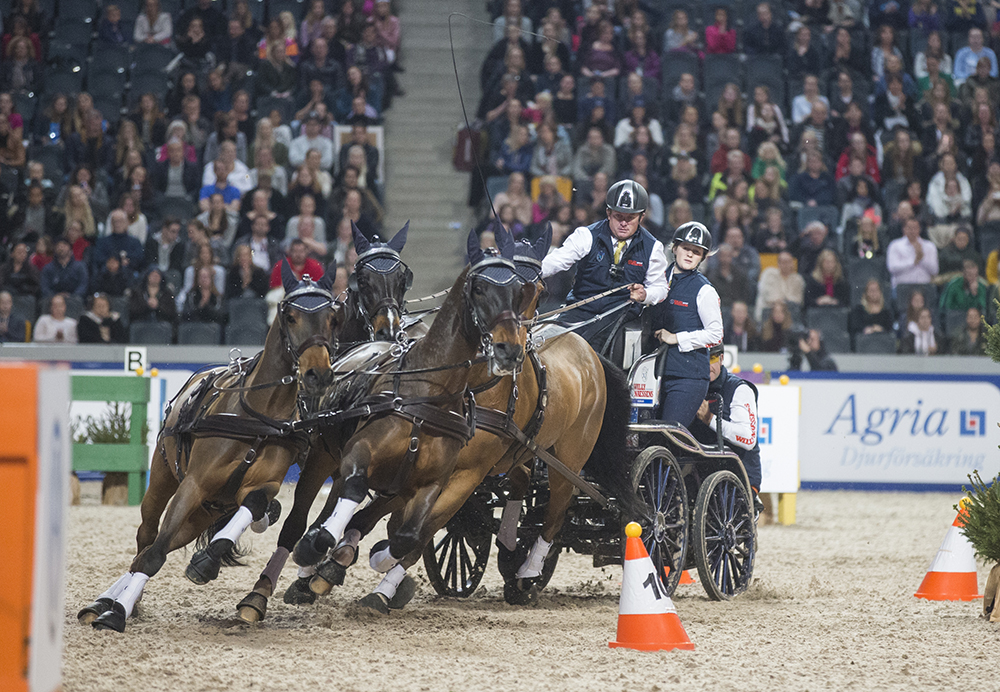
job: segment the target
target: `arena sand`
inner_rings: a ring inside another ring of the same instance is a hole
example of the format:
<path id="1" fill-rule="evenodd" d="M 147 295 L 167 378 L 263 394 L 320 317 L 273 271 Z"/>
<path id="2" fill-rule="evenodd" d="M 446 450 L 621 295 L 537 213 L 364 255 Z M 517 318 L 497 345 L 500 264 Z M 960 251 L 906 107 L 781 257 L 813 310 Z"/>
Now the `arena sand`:
<path id="1" fill-rule="evenodd" d="M 227 568 L 215 583 L 196 588 L 182 576 L 190 551 L 176 551 L 151 583 L 126 633 L 97 632 L 76 622 L 75 613 L 126 570 L 132 558 L 139 508 L 100 507 L 93 484 L 84 484 L 84 504 L 70 509 L 64 676 L 66 692 L 141 692 L 365 690 L 574 690 L 732 690 L 742 692 L 758 690 L 997 690 L 996 663 L 1000 648 L 1000 627 L 978 618 L 982 602 L 930 602 L 912 597 L 953 519 L 957 494 L 800 493 L 796 526 L 761 526 L 754 585 L 734 602 L 709 602 L 699 584 L 679 587 L 674 602 L 696 651 L 645 653 L 607 648 L 615 633 L 621 568 L 594 569 L 588 557 L 564 552 L 551 583 L 535 607 L 517 608 L 505 605 L 493 561 L 479 591 L 465 602 L 436 597 L 420 567 L 415 575 L 421 588 L 408 609 L 383 618 L 354 604 L 378 583 L 363 559 L 349 572 L 346 584 L 314 606 L 288 607 L 279 597 L 295 572 L 287 566 L 265 622 L 255 626 L 235 624 L 235 608 L 272 552 L 277 534 L 252 535 L 247 567 Z M 287 487 L 280 495 L 287 510 L 291 500 Z M 362 543 L 363 558 L 376 537 Z M 980 589 L 988 570 L 980 566 Z"/>

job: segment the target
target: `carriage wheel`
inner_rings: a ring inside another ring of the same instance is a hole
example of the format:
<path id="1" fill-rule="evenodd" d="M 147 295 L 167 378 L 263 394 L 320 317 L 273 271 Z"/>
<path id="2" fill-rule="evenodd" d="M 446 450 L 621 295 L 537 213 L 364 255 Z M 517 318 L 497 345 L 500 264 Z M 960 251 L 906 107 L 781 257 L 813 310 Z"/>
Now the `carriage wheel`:
<path id="1" fill-rule="evenodd" d="M 753 518 L 753 508 L 747 489 L 737 476 L 729 471 L 719 471 L 707 477 L 701 486 L 695 503 L 692 533 L 694 555 L 702 585 L 712 600 L 728 600 L 746 590 L 752 577 L 756 544 L 756 530 Z"/>
<path id="2" fill-rule="evenodd" d="M 641 501 L 648 507 L 649 517 L 640 521 L 642 528 L 642 538 L 666 594 L 673 595 L 682 574 L 688 541 L 688 500 L 686 488 L 679 465 L 671 452 L 663 447 L 655 446 L 644 449 L 636 458 L 632 466 L 632 479 L 634 488 Z"/>
<path id="3" fill-rule="evenodd" d="M 493 520 L 487 509 L 470 499 L 442 530 L 438 531 L 433 540 L 425 546 L 422 557 L 429 581 L 438 594 L 451 597 L 466 598 L 472 595 L 482 580 L 489 560 L 492 535 L 489 523 Z"/>

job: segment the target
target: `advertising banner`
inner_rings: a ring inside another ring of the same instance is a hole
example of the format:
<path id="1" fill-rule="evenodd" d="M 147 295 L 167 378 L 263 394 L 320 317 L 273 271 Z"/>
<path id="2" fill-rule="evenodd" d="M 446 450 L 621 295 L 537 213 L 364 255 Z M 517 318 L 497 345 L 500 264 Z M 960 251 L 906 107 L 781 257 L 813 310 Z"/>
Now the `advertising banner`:
<path id="1" fill-rule="evenodd" d="M 767 385 L 758 387 L 758 415 L 759 419 L 758 440 L 760 448 L 762 476 L 761 492 L 792 493 L 797 491 L 799 484 L 799 425 L 800 389 L 796 386 Z"/>
<path id="2" fill-rule="evenodd" d="M 874 489 L 919 489 L 914 487 L 953 489 L 968 483 L 967 475 L 978 469 L 985 480 L 994 477 L 1000 469 L 1000 427 L 1000 389 L 989 379 L 930 377 L 858 376 L 844 375 L 834 378 L 794 379 L 802 390 L 802 413 L 800 421 L 800 445 L 801 475 L 804 488 L 867 487 Z"/>

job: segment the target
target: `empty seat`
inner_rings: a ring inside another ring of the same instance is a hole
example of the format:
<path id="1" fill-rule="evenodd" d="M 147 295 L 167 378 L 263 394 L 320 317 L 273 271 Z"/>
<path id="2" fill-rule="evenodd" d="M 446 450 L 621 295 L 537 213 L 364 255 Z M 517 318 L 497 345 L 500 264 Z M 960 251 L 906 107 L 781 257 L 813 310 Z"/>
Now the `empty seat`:
<path id="1" fill-rule="evenodd" d="M 71 68 L 68 69 L 64 68 L 59 70 L 51 72 L 46 76 L 46 82 L 45 87 L 48 92 L 55 93 L 62 93 L 68 95 L 75 95 L 82 91 L 84 74 L 82 70 L 75 71 Z"/>
<path id="2" fill-rule="evenodd" d="M 305 10 L 306 5 L 305 0 L 272 0 L 268 3 L 269 7 L 269 19 L 273 19 L 278 18 L 281 13 L 285 11 L 291 12 L 297 22 L 302 20 Z"/>
<path id="3" fill-rule="evenodd" d="M 853 305 L 859 303 L 867 284 L 870 279 L 875 279 L 879 281 L 884 297 L 887 301 L 891 293 L 888 272 L 885 262 L 880 259 L 849 258 L 846 264 L 846 270 L 847 278 L 851 288 L 851 301 Z"/>
<path id="4" fill-rule="evenodd" d="M 798 228 L 800 232 L 808 225 L 814 221 L 818 220 L 825 224 L 832 235 L 835 235 L 835 230 L 839 224 L 839 212 L 836 206 L 823 206 L 809 207 L 805 206 L 798 210 L 797 218 Z"/>
<path id="5" fill-rule="evenodd" d="M 746 79 L 747 91 L 752 99 L 754 89 L 758 86 L 763 85 L 768 87 L 771 99 L 785 114 L 789 113 L 787 102 L 783 57 L 778 55 L 751 55 L 747 57 L 746 68 Z"/>
<path id="6" fill-rule="evenodd" d="M 268 309 L 268 305 L 266 299 L 260 298 L 233 298 L 228 301 L 228 312 L 229 324 L 242 324 L 261 325 L 266 327 L 266 321 Z"/>
<path id="7" fill-rule="evenodd" d="M 739 56 L 734 54 L 707 54 L 704 60 L 704 89 L 706 101 L 706 108 L 714 108 L 725 85 L 730 82 L 734 83 L 742 90 L 742 70 Z"/>
<path id="8" fill-rule="evenodd" d="M 981 253 L 984 258 L 988 258 L 989 254 L 995 250 L 1000 249 L 1000 222 L 990 221 L 980 225 L 976 233 L 979 247 Z"/>
<path id="9" fill-rule="evenodd" d="M 143 321 L 130 324 L 129 330 L 130 343 L 137 344 L 171 344 L 173 339 L 173 325 L 167 322 L 153 321 Z"/>
<path id="10" fill-rule="evenodd" d="M 92 69 L 87 81 L 87 90 L 95 99 L 99 97 L 113 97 L 120 98 L 121 93 L 124 91 L 127 79 L 124 71 L 120 72 L 110 71 L 96 71 Z"/>
<path id="11" fill-rule="evenodd" d="M 91 73 L 116 73 L 123 74 L 127 72 L 130 61 L 130 56 L 127 49 L 119 47 L 102 46 L 95 54 L 92 59 L 90 70 Z"/>
<path id="12" fill-rule="evenodd" d="M 228 324 L 225 334 L 225 341 L 226 345 L 243 345 L 262 346 L 265 341 L 267 333 L 267 327 L 264 325 L 255 325 L 247 323 Z"/>
<path id="13" fill-rule="evenodd" d="M 700 85 L 700 67 L 698 57 L 694 54 L 681 51 L 674 51 L 665 55 L 662 64 L 662 74 L 663 94 L 665 98 L 669 98 L 673 89 L 678 84 L 681 74 L 690 73 L 695 77 L 696 84 Z"/>
<path id="14" fill-rule="evenodd" d="M 857 334 L 855 342 L 855 352 L 861 354 L 892 354 L 896 353 L 896 339 L 895 334 L 888 332 L 876 332 L 868 334 Z"/>
<path id="15" fill-rule="evenodd" d="M 43 166 L 45 171 L 46 177 L 58 184 L 62 179 L 65 172 L 65 155 L 62 149 L 54 146 L 44 147 L 33 147 L 31 153 L 31 158 L 40 162 Z"/>
<path id="16" fill-rule="evenodd" d="M 53 41 L 67 43 L 79 46 L 88 46 L 93 38 L 93 23 L 90 17 L 74 17 L 70 18 L 61 18 L 54 27 L 53 32 Z M 75 2 L 67 4 L 72 7 L 78 3 L 74 1 Z"/>
<path id="17" fill-rule="evenodd" d="M 94 108 L 101 113 L 104 119 L 113 126 L 117 124 L 121 118 L 121 103 L 120 98 L 117 94 L 112 96 L 105 96 L 94 98 Z"/>
<path id="18" fill-rule="evenodd" d="M 160 203 L 160 216 L 164 218 L 168 216 L 173 216 L 179 219 L 183 224 L 196 215 L 194 208 L 193 202 L 187 199 L 174 197 L 163 197 Z"/>
<path id="19" fill-rule="evenodd" d="M 851 349 L 848 331 L 848 320 L 849 308 L 829 307 L 810 308 L 806 314 L 806 323 L 809 328 L 819 330 L 822 335 L 822 339 L 830 353 L 849 353 Z"/>
<path id="20" fill-rule="evenodd" d="M 137 105 L 142 95 L 146 93 L 159 94 L 166 94 L 169 85 L 169 81 L 165 73 L 159 72 L 149 72 L 151 73 L 140 74 L 133 77 L 129 93 L 129 104 Z"/>
<path id="21" fill-rule="evenodd" d="M 938 301 L 937 287 L 932 284 L 899 284 L 895 287 L 896 293 L 896 303 L 897 313 L 901 315 L 905 315 L 913 292 L 920 291 L 924 296 L 925 306 L 930 309 L 935 314 L 937 313 Z"/>
<path id="22" fill-rule="evenodd" d="M 177 54 L 167 47 L 155 44 L 140 44 L 136 49 L 133 55 L 132 71 L 134 75 L 140 74 L 163 73 L 165 69 Z"/>
<path id="23" fill-rule="evenodd" d="M 210 322 L 183 322 L 179 325 L 178 334 L 178 343 L 183 344 L 206 345 L 220 345 L 222 332 L 221 327 L 218 323 Z"/>
<path id="24" fill-rule="evenodd" d="M 59 14 L 60 20 L 64 20 L 71 19 L 78 22 L 83 22 L 92 23 L 95 17 L 98 17 L 100 13 L 95 0 L 72 0 L 71 2 L 59 2 Z"/>
<path id="25" fill-rule="evenodd" d="M 175 294 L 179 291 L 183 284 L 183 277 L 181 272 L 175 269 L 168 269 L 163 274 L 164 280 L 174 293 Z"/>
<path id="26" fill-rule="evenodd" d="M 965 327 L 966 311 L 962 310 L 945 310 L 942 315 L 942 326 L 945 334 L 949 336 L 961 330 Z"/>
<path id="27" fill-rule="evenodd" d="M 129 323 L 128 302 L 128 298 L 124 296 L 110 296 L 109 299 L 111 311 L 118 313 L 122 322 L 126 327 Z"/>
<path id="28" fill-rule="evenodd" d="M 256 109 L 259 118 L 270 116 L 271 111 L 276 109 L 281 113 L 282 121 L 286 123 L 290 122 L 294 115 L 295 111 L 292 103 L 289 99 L 266 96 L 258 99 Z"/>
<path id="29" fill-rule="evenodd" d="M 13 305 L 12 313 L 32 322 L 37 318 L 37 302 L 35 296 L 31 295 L 12 295 Z"/>
<path id="30" fill-rule="evenodd" d="M 38 101 L 37 94 L 33 93 L 28 94 L 18 93 L 14 95 L 17 113 L 21 115 L 26 124 L 32 122 L 35 116 Z"/>

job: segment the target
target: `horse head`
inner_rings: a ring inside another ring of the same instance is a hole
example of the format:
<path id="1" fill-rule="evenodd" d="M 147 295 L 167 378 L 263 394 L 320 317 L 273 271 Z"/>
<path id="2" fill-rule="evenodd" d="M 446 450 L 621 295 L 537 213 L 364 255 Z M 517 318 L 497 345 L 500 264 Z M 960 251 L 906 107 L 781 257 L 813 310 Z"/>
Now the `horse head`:
<path id="1" fill-rule="evenodd" d="M 518 279 L 524 284 L 534 284 L 537 290 L 534 298 L 521 314 L 526 318 L 533 318 L 536 312 L 538 304 L 543 294 L 545 287 L 542 277 L 542 262 L 548 251 L 551 242 L 552 230 L 550 222 L 546 227 L 544 233 L 533 243 L 525 239 L 519 240 L 515 245 L 513 258 Z"/>
<path id="2" fill-rule="evenodd" d="M 281 273 L 285 295 L 279 305 L 278 318 L 284 342 L 293 362 L 298 384 L 300 415 L 316 412 L 321 397 L 333 380 L 331 358 L 336 349 L 336 330 L 342 318 L 341 309 L 331 291 L 335 273 L 329 271 L 318 281 L 313 281 L 308 275 L 304 275 L 301 281 L 295 277 L 287 260 L 283 260 Z"/>
<path id="3" fill-rule="evenodd" d="M 412 285 L 413 273 L 401 259 L 399 254 L 406 242 L 409 222 L 386 244 L 375 240 L 370 242 L 352 221 L 354 242 L 358 255 L 355 265 L 355 271 L 350 280 L 350 287 L 354 295 L 354 301 L 371 339 L 382 341 L 397 339 L 402 333 L 402 318 L 405 308 L 404 294 Z"/>
<path id="4" fill-rule="evenodd" d="M 515 373 L 523 362 L 528 332 L 522 323 L 523 314 L 537 302 L 539 288 L 533 283 L 524 283 L 519 279 L 514 261 L 514 238 L 499 223 L 494 230 L 498 251 L 480 249 L 477 234 L 471 231 L 468 241 L 468 256 L 470 265 L 465 284 L 466 328 L 470 335 L 479 339 L 493 375 L 505 375 Z"/>

